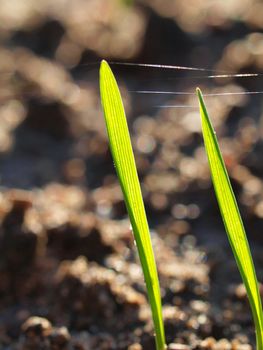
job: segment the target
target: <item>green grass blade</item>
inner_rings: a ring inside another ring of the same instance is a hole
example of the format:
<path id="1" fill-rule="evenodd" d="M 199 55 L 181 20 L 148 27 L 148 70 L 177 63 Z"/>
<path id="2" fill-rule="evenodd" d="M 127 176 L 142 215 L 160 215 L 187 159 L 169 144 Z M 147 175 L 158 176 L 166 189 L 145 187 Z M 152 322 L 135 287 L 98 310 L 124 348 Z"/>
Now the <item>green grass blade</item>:
<path id="1" fill-rule="evenodd" d="M 151 307 L 155 331 L 156 348 L 159 350 L 165 349 L 165 337 L 162 316 L 161 301 L 159 283 L 149 230 L 139 182 L 128 128 L 124 109 L 117 83 L 111 70 L 106 61 L 102 61 L 100 69 L 100 84 L 101 98 L 111 150 L 117 173 L 124 197 L 134 234 L 144 275 L 149 300 Z"/>
<path id="2" fill-rule="evenodd" d="M 262 306 L 258 287 L 258 283 L 252 258 L 244 227 L 242 221 L 234 194 L 230 182 L 213 127 L 209 118 L 200 89 L 196 89 L 199 101 L 203 136 L 214 187 L 217 199 L 229 241 L 239 269 L 242 278 L 247 291 L 249 302 L 251 307 L 256 330 L 257 350 L 263 350 L 263 321 Z"/>

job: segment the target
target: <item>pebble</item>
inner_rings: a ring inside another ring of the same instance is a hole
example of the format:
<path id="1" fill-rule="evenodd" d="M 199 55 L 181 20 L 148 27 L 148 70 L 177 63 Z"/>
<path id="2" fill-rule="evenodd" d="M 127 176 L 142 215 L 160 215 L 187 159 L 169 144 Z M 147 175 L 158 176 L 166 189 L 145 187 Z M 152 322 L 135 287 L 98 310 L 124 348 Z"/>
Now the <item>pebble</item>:
<path id="1" fill-rule="evenodd" d="M 202 349 L 212 349 L 216 342 L 216 341 L 213 337 L 209 337 L 205 339 L 201 342 L 200 346 L 201 348 Z"/>
<path id="2" fill-rule="evenodd" d="M 187 345 L 179 343 L 172 343 L 168 345 L 168 349 L 166 350 L 190 350 L 190 347 Z"/>
<path id="3" fill-rule="evenodd" d="M 26 320 L 21 327 L 22 331 L 27 337 L 42 336 L 44 337 L 49 335 L 50 334 L 52 330 L 52 326 L 50 322 L 47 319 L 40 317 L 33 316 Z"/>
<path id="4" fill-rule="evenodd" d="M 138 343 L 135 343 L 131 345 L 128 347 L 128 350 L 143 350 L 142 346 Z"/>
<path id="5" fill-rule="evenodd" d="M 52 350 L 63 349 L 69 342 L 71 337 L 66 327 L 59 327 L 57 328 L 53 328 L 52 332 L 50 335 L 50 341 L 52 349 Z"/>

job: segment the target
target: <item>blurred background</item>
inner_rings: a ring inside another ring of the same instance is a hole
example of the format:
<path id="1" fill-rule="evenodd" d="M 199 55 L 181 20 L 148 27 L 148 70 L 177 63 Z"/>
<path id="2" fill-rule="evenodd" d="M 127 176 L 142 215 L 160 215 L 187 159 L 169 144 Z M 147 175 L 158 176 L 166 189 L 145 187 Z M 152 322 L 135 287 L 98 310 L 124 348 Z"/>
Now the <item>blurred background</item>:
<path id="1" fill-rule="evenodd" d="M 94 349 L 145 350 L 154 348 L 153 330 L 142 275 L 125 208 L 110 154 L 100 102 L 98 83 L 99 65 L 102 58 L 108 60 L 119 82 L 126 109 L 158 266 L 164 307 L 164 316 L 167 339 L 171 349 L 220 349 L 251 350 L 255 340 L 252 320 L 244 289 L 228 244 L 211 185 L 209 171 L 202 141 L 195 89 L 199 85 L 205 93 L 216 95 L 206 97 L 208 110 L 215 125 L 234 189 L 238 199 L 251 245 L 259 280 L 263 281 L 262 231 L 263 227 L 263 168 L 262 164 L 263 134 L 262 75 L 263 59 L 263 2 L 259 0 L 194 0 L 37 0 L 0 0 L 0 221 L 0 349 L 69 349 L 82 350 Z M 168 69 L 134 65 L 129 63 L 170 65 L 196 67 L 202 70 Z M 168 91 L 176 94 L 140 93 L 143 91 Z M 252 73 L 246 77 L 230 75 Z"/>

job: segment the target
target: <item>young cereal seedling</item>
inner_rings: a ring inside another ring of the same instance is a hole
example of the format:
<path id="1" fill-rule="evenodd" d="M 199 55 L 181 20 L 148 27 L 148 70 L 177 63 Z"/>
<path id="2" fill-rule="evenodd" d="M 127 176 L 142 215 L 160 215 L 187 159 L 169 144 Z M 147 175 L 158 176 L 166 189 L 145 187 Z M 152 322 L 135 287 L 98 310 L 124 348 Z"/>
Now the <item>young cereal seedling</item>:
<path id="1" fill-rule="evenodd" d="M 199 101 L 203 137 L 210 168 L 213 183 L 217 199 L 221 214 L 228 237 L 234 256 L 247 292 L 250 305 L 256 330 L 256 338 L 257 350 L 263 350 L 263 317 L 261 300 L 259 292 L 258 283 L 252 258 L 244 227 L 228 175 L 212 124 L 209 118 L 205 105 L 201 91 L 197 88 L 197 93 Z"/>
<path id="2" fill-rule="evenodd" d="M 107 129 L 111 151 L 133 230 L 144 275 L 149 300 L 151 308 L 155 332 L 156 350 L 166 350 L 164 329 L 162 316 L 160 290 L 157 272 L 146 215 L 139 182 L 123 104 L 117 83 L 111 70 L 106 62 L 102 61 L 100 69 L 100 84 L 101 98 Z M 263 350 L 263 313 L 256 274 L 246 235 L 235 197 L 230 182 L 213 127 L 209 118 L 200 89 L 196 89 L 199 102 L 203 137 L 210 168 L 213 183 L 217 199 L 229 241 L 248 295 L 256 330 L 256 338 L 257 350 Z"/>
<path id="3" fill-rule="evenodd" d="M 151 241 L 144 205 L 137 173 L 129 132 L 124 109 L 117 83 L 111 70 L 106 61 L 102 61 L 100 69 L 100 88 L 102 105 L 108 134 L 110 147 L 117 173 L 124 197 L 125 202 L 131 223 L 146 284 L 146 287 L 151 308 L 155 332 L 156 350 L 166 350 L 164 329 L 163 322 L 159 282 Z"/>

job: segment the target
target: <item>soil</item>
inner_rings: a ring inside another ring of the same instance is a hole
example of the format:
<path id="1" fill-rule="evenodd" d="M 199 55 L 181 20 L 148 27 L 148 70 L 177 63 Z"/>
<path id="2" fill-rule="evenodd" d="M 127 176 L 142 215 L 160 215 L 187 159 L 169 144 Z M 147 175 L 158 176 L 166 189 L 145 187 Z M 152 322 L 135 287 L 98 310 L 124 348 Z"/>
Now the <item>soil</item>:
<path id="1" fill-rule="evenodd" d="M 192 7 L 184 1 L 135 1 L 129 5 L 107 0 L 58 1 L 51 4 L 48 0 L 22 2 L 3 0 L 0 5 L 0 108 L 1 121 L 0 142 L 0 222 L 0 349 L 9 350 L 151 350 L 155 347 L 152 323 L 144 282 L 127 214 L 110 155 L 98 93 L 98 63 L 102 57 L 112 61 L 157 63 L 199 67 L 234 73 L 254 72 L 260 75 L 243 78 L 213 79 L 204 77 L 215 72 L 183 72 L 132 66 L 112 65 L 122 89 L 157 262 L 163 303 L 163 313 L 168 350 L 250 350 L 255 348 L 255 334 L 247 297 L 226 237 L 213 191 L 202 141 L 197 108 L 159 108 L 158 105 L 197 105 L 196 96 L 140 95 L 135 90 L 153 90 L 194 92 L 196 84 L 209 93 L 256 91 L 261 89 L 263 60 L 262 3 L 255 1 L 231 1 L 231 5 L 217 1 L 211 7 L 209 0 Z M 214 122 L 248 234 L 259 281 L 263 281 L 262 231 L 263 227 L 263 169 L 262 162 L 263 116 L 261 95 L 235 95 L 206 99 L 209 111 Z"/>

